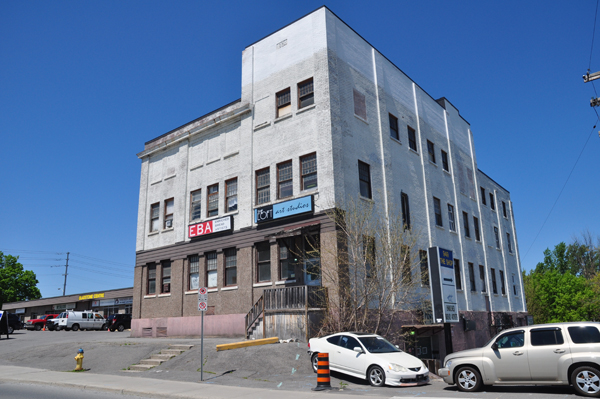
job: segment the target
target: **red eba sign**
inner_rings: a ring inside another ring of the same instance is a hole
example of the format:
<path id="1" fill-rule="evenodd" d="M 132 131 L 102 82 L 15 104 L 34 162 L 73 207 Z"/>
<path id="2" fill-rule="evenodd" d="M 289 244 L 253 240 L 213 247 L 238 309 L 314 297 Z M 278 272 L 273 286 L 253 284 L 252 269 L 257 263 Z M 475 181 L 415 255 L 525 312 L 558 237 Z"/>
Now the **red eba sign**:
<path id="1" fill-rule="evenodd" d="M 226 217 L 212 220 L 188 226 L 188 237 L 192 238 L 213 233 L 231 230 L 231 215 Z"/>

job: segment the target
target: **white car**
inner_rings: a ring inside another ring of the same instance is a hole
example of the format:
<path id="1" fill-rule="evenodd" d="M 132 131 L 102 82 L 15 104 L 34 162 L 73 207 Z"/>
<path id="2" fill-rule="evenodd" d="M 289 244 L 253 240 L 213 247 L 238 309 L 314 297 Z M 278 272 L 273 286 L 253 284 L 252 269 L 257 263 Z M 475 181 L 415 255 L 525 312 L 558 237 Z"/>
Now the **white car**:
<path id="1" fill-rule="evenodd" d="M 427 384 L 429 380 L 429 371 L 425 364 L 419 359 L 402 351 L 381 336 L 373 334 L 344 332 L 323 337 L 310 339 L 308 344 L 313 370 L 316 374 L 318 363 L 318 353 L 329 353 L 330 370 L 335 371 L 359 378 L 368 380 L 372 386 L 414 386 Z"/>

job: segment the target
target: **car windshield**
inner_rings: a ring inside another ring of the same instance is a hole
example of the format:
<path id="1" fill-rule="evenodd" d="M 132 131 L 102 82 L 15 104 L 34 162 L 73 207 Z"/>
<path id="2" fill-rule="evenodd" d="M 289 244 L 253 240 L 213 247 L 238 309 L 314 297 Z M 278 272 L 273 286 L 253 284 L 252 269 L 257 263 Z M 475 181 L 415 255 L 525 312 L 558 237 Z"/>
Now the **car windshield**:
<path id="1" fill-rule="evenodd" d="M 358 337 L 359 340 L 365 347 L 370 353 L 381 353 L 402 352 L 388 341 L 382 337 L 378 336 L 370 336 L 368 337 Z"/>

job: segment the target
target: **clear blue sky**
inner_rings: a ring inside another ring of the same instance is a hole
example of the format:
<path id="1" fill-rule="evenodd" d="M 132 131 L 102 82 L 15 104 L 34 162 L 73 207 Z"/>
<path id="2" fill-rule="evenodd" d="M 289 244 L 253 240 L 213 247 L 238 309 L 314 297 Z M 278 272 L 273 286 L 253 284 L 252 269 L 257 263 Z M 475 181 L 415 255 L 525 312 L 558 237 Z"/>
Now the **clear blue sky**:
<path id="1" fill-rule="evenodd" d="M 21 256 L 22 264 L 37 273 L 43 297 L 61 295 L 64 267 L 66 252 L 71 252 L 67 294 L 132 286 L 140 167 L 137 155 L 145 142 L 241 97 L 241 52 L 247 46 L 324 4 L 316 1 L 125 1 L 2 1 L 0 5 L 0 251 Z M 357 2 L 345 0 L 325 3 L 329 8 L 435 98 L 446 97 L 457 107 L 473 129 L 479 168 L 512 193 L 522 265 L 527 271 L 542 259 L 543 250 L 587 230 L 600 235 L 599 180 L 600 140 L 594 110 L 588 105 L 595 88 L 581 79 L 586 70 L 600 71 L 600 27 L 596 29 L 596 42 L 591 53 L 596 1 L 399 1 Z M 538 238 L 538 234 L 581 152 L 580 159 Z"/>

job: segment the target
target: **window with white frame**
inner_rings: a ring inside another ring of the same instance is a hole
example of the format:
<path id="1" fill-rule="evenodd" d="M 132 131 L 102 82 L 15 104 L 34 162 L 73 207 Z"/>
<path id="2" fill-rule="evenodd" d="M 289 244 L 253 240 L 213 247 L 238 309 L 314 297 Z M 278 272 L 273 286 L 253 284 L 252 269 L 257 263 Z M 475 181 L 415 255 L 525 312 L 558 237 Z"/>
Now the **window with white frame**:
<path id="1" fill-rule="evenodd" d="M 193 221 L 200 220 L 202 216 L 201 213 L 201 190 L 195 190 L 197 191 L 193 191 L 190 195 L 190 221 Z"/>
<path id="2" fill-rule="evenodd" d="M 218 183 L 213 185 L 212 185 L 207 188 L 207 217 L 212 217 L 218 215 L 218 203 L 219 197 L 218 193 L 219 191 L 219 187 Z"/>
<path id="3" fill-rule="evenodd" d="M 218 283 L 217 272 L 217 255 L 216 251 L 212 251 L 205 254 L 206 266 L 206 274 L 207 288 L 213 288 L 217 287 Z"/>
<path id="4" fill-rule="evenodd" d="M 189 257 L 189 290 L 199 290 L 199 255 L 194 255 Z"/>
<path id="5" fill-rule="evenodd" d="M 161 270 L 162 280 L 161 289 L 161 293 L 170 293 L 171 275 L 171 261 L 164 261 L 162 262 L 161 263 Z"/>
<path id="6" fill-rule="evenodd" d="M 226 189 L 226 206 L 227 212 L 232 212 L 238 209 L 238 204 L 237 194 L 238 188 L 238 182 L 236 178 L 225 181 Z"/>
<path id="7" fill-rule="evenodd" d="M 454 209 L 453 205 L 449 204 L 447 204 L 448 209 L 449 225 L 449 229 L 452 231 L 456 231 Z"/>
<path id="8" fill-rule="evenodd" d="M 174 203 L 174 199 L 172 198 L 165 201 L 164 214 L 164 229 L 172 228 L 173 226 L 173 221 Z"/>
<path id="9" fill-rule="evenodd" d="M 257 260 L 257 282 L 266 282 L 271 280 L 270 261 L 270 245 L 268 241 L 256 244 Z"/>
<path id="10" fill-rule="evenodd" d="M 277 165 L 277 179 L 278 183 L 277 187 L 278 195 L 278 199 L 286 198 L 293 195 L 293 177 L 292 160 L 285 162 Z"/>
<path id="11" fill-rule="evenodd" d="M 270 172 L 269 168 L 265 168 L 258 171 L 256 171 L 256 204 L 258 205 L 270 202 Z"/>
<path id="12" fill-rule="evenodd" d="M 159 230 L 159 217 L 160 203 L 156 203 L 151 205 L 150 218 L 150 232 L 154 232 Z"/>
<path id="13" fill-rule="evenodd" d="M 398 140 L 400 139 L 399 135 L 398 124 L 398 118 L 393 115 L 390 112 L 389 116 L 390 136 L 395 139 Z"/>

